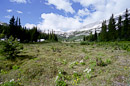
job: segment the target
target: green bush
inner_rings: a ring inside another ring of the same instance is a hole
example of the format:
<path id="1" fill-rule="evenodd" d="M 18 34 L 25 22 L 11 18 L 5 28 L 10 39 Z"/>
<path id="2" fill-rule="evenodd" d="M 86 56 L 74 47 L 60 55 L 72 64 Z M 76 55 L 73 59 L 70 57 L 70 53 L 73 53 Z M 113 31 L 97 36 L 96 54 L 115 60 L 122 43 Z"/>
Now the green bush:
<path id="1" fill-rule="evenodd" d="M 1 52 L 2 55 L 6 57 L 6 59 L 9 59 L 14 60 L 19 53 L 20 53 L 23 48 L 23 46 L 17 41 L 18 40 L 13 38 L 13 37 L 10 37 L 10 38 L 5 41 L 4 40 L 3 46 Z"/>
<path id="2" fill-rule="evenodd" d="M 20 69 L 19 68 L 19 66 L 15 65 L 11 68 L 14 70 Z"/>
<path id="3" fill-rule="evenodd" d="M 100 58 L 96 58 L 96 65 L 99 66 L 106 66 L 105 62 Z"/>
<path id="4" fill-rule="evenodd" d="M 105 63 L 107 64 L 111 64 L 111 59 L 106 59 Z"/>

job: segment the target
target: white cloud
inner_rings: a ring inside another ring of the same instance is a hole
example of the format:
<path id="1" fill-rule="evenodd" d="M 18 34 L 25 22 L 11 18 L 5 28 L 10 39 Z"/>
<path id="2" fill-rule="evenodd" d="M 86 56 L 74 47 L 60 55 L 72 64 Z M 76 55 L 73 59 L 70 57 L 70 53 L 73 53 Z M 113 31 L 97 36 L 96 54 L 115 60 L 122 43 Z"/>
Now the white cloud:
<path id="1" fill-rule="evenodd" d="M 84 10 L 79 10 L 78 14 L 80 15 L 78 16 L 83 15 L 83 17 L 85 13 L 88 15 L 90 15 L 85 19 L 83 19 L 83 24 L 85 25 L 89 23 L 94 22 L 101 20 L 107 19 L 111 17 L 110 16 L 113 14 L 111 13 L 115 14 L 119 13 L 123 11 L 127 8 L 130 8 L 130 1 L 126 0 L 73 0 L 74 2 L 79 3 L 85 8 L 83 9 L 87 9 L 88 8 L 92 10 L 90 11 L 95 10 L 95 12 L 90 12 L 92 13 L 87 14 L 88 12 L 89 11 L 85 12 Z"/>
<path id="2" fill-rule="evenodd" d="M 13 11 L 12 9 L 8 9 L 7 12 L 9 12 L 9 13 Z"/>
<path id="3" fill-rule="evenodd" d="M 10 19 L 11 17 L 12 16 L 8 15 L 4 17 Z"/>
<path id="4" fill-rule="evenodd" d="M 17 11 L 17 13 L 22 14 L 24 12 L 21 11 Z"/>
<path id="5" fill-rule="evenodd" d="M 81 9 L 83 10 L 79 10 L 77 14 L 77 15 L 82 17 L 85 16 L 90 15 L 90 11 L 87 9 Z"/>
<path id="6" fill-rule="evenodd" d="M 39 24 L 36 26 L 42 30 L 46 30 L 44 29 L 48 30 L 48 29 L 50 30 L 54 29 L 52 30 L 58 31 L 62 31 L 75 30 L 81 26 L 81 24 L 77 19 L 68 17 L 64 17 L 64 16 L 52 13 L 48 14 L 43 13 L 41 16 L 41 18 L 44 20 Z"/>
<path id="7" fill-rule="evenodd" d="M 42 19 L 44 20 L 40 22 L 40 23 L 36 25 L 30 24 L 24 25 L 30 27 L 36 26 L 42 30 L 42 31 L 47 30 L 52 30 L 52 29 L 56 31 L 72 31 L 78 29 L 84 25 L 86 25 L 90 23 L 102 20 L 109 19 L 113 12 L 113 14 L 115 14 L 119 13 L 123 11 L 127 8 L 130 8 L 130 0 L 72 0 L 76 3 L 80 3 L 83 7 L 82 9 L 78 9 L 80 10 L 76 13 L 73 12 L 75 12 L 73 8 L 71 6 L 72 4 L 68 1 L 70 0 L 48 0 L 48 5 L 52 4 L 56 6 L 56 8 L 60 10 L 64 10 L 66 12 L 74 13 L 74 17 L 65 17 L 61 15 L 52 13 L 47 13 L 49 14 L 43 13 L 41 16 Z M 94 12 L 90 12 L 93 10 L 95 10 Z M 86 16 L 88 17 L 85 17 Z M 83 22 L 80 22 L 81 21 Z"/>
<path id="8" fill-rule="evenodd" d="M 10 0 L 10 2 L 22 3 L 27 3 L 27 0 Z"/>
<path id="9" fill-rule="evenodd" d="M 46 0 L 49 2 L 45 4 L 50 5 L 51 5 L 51 4 L 55 6 L 56 6 L 56 8 L 60 10 L 64 10 L 66 12 L 74 13 L 75 12 L 71 5 L 73 4 L 68 1 L 70 0 Z"/>
<path id="10" fill-rule="evenodd" d="M 26 25 L 25 23 L 25 27 L 29 29 L 33 29 L 31 28 L 35 27 L 37 26 L 35 24 L 31 24 L 27 23 Z"/>

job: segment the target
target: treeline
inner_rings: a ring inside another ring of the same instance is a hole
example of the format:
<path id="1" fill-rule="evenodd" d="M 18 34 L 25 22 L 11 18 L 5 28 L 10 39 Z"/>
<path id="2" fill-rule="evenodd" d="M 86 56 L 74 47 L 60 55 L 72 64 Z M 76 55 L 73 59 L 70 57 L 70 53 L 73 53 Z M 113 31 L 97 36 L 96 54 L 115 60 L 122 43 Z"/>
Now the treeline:
<path id="1" fill-rule="evenodd" d="M 89 36 L 84 36 L 83 40 L 86 41 L 121 41 L 125 40 L 126 41 L 130 41 L 130 15 L 128 11 L 128 10 L 127 8 L 124 16 L 124 20 L 121 15 L 120 17 L 119 15 L 118 20 L 117 22 L 114 18 L 114 17 L 113 13 L 111 17 L 110 17 L 108 25 L 105 23 L 107 23 L 106 20 L 102 22 L 102 25 L 100 33 L 97 34 L 96 30 L 95 29 L 95 34 L 92 34 L 92 31 Z"/>
<path id="2" fill-rule="evenodd" d="M 32 42 L 36 42 L 41 39 L 43 39 L 51 41 L 58 41 L 57 35 L 53 32 L 55 31 L 48 32 L 48 34 L 44 32 L 41 32 L 41 31 L 36 28 L 38 27 L 34 27 L 31 29 L 27 29 L 29 28 L 23 27 L 21 25 L 20 18 L 15 19 L 14 16 L 10 19 L 9 25 L 8 26 L 2 25 L 0 25 L 0 38 L 10 38 L 8 37 L 13 36 L 15 38 L 19 39 L 20 42 L 27 42 L 25 43 Z"/>

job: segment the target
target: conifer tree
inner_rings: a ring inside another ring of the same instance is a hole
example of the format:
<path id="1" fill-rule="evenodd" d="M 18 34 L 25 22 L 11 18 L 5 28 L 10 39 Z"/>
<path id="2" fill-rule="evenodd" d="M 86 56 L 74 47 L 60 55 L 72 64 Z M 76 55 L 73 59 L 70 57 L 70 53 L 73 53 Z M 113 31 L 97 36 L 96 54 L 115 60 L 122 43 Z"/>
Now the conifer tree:
<path id="1" fill-rule="evenodd" d="M 97 41 L 97 33 L 95 28 L 94 40 L 95 41 Z"/>
<path id="2" fill-rule="evenodd" d="M 19 17 L 19 27 L 21 27 L 21 22 Z"/>
<path id="3" fill-rule="evenodd" d="M 129 30 L 129 20 L 128 16 L 129 18 L 128 9 L 126 9 L 125 15 L 125 19 L 123 23 L 123 36 L 125 40 L 129 40 L 129 36 L 130 38 L 129 33 L 130 33 Z"/>
<path id="4" fill-rule="evenodd" d="M 18 25 L 18 16 L 15 23 L 16 28 Z"/>
<path id="5" fill-rule="evenodd" d="M 116 29 L 115 26 L 115 21 L 113 13 L 112 16 L 111 16 L 109 21 L 108 30 L 109 30 L 108 33 L 109 37 L 108 35 L 109 38 L 108 39 L 110 42 L 111 40 L 114 41 L 116 39 L 117 35 Z"/>
<path id="6" fill-rule="evenodd" d="M 121 33 L 123 32 L 122 29 L 122 16 L 119 16 L 118 21 L 118 25 L 117 23 L 118 29 L 118 38 L 121 39 L 122 39 L 123 34 Z"/>
<path id="7" fill-rule="evenodd" d="M 15 23 L 16 25 L 14 16 L 10 19 L 10 23 L 9 21 L 10 25 L 9 23 L 10 29 L 9 33 L 10 31 L 10 35 L 8 36 L 12 36 L 11 35 L 15 38 Z"/>
<path id="8" fill-rule="evenodd" d="M 100 35 L 99 40 L 102 41 L 107 41 L 108 37 L 107 39 L 107 28 L 106 21 L 103 21 L 100 34 L 99 37 Z"/>
<path id="9" fill-rule="evenodd" d="M 86 41 L 86 37 L 84 35 L 83 40 L 84 41 Z"/>

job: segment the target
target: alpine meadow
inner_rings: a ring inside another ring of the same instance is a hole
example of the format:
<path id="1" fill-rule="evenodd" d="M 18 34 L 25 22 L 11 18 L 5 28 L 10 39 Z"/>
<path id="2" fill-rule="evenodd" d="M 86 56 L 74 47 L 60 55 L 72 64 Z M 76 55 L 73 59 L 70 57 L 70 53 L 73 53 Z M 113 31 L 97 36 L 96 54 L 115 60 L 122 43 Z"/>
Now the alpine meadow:
<path id="1" fill-rule="evenodd" d="M 130 1 L 126 0 L 1 0 L 0 3 L 0 86 L 130 86 L 130 5 Z"/>

